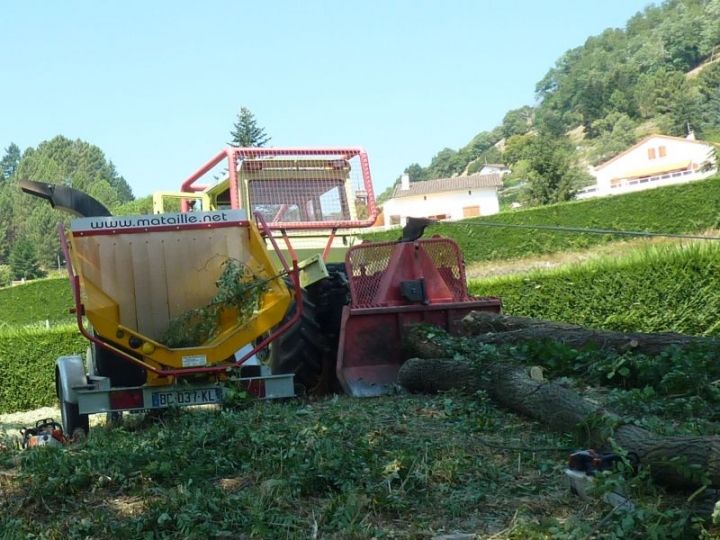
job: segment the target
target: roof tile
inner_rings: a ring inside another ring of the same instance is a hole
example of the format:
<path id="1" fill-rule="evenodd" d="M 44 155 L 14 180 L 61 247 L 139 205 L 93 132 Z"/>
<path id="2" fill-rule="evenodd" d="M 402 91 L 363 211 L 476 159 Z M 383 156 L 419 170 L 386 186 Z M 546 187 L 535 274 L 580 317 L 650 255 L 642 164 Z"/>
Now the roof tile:
<path id="1" fill-rule="evenodd" d="M 425 181 L 411 182 L 408 190 L 403 190 L 401 184 L 396 185 L 393 193 L 392 198 L 396 198 L 459 190 L 472 189 L 501 187 L 503 184 L 500 175 L 496 174 L 474 174 L 467 176 L 461 176 L 450 178 L 444 178 Z"/>

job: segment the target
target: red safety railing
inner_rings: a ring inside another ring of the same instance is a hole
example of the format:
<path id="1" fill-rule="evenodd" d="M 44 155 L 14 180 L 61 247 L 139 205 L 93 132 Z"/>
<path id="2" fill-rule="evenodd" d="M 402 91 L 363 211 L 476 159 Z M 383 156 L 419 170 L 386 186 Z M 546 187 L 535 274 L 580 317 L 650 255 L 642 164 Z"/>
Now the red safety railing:
<path id="1" fill-rule="evenodd" d="M 309 149 L 305 148 L 237 148 L 229 147 L 218 153 L 183 182 L 180 191 L 191 193 L 206 191 L 208 186 L 195 184 L 224 160 L 227 164 L 231 208 L 244 208 L 252 213 L 261 213 L 270 229 L 301 230 L 369 227 L 375 223 L 378 215 L 367 154 L 359 147 Z M 367 209 L 367 218 L 358 218 L 356 207 L 357 197 Z M 182 210 L 188 211 L 188 202 L 182 200 Z"/>

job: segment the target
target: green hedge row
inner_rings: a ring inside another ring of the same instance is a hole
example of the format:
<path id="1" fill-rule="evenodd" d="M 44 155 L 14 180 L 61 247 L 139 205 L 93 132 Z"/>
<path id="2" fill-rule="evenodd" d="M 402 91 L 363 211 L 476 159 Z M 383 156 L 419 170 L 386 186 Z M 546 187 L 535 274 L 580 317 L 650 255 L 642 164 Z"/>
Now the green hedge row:
<path id="1" fill-rule="evenodd" d="M 74 306 L 70 286 L 66 277 L 34 281 L 18 286 L 0 289 L 0 328 L 7 325 L 12 326 L 19 326 L 42 323 L 49 321 L 56 324 L 71 323 L 75 316 L 69 313 L 69 309 Z"/>
<path id="2" fill-rule="evenodd" d="M 72 354 L 84 354 L 87 347 L 87 341 L 81 337 L 76 326 L 67 325 L 48 329 L 10 329 L 0 331 L 0 413 L 6 413 L 52 405 L 56 402 L 54 383 L 54 364 L 57 357 Z"/>
<path id="3" fill-rule="evenodd" d="M 645 249 L 621 259 L 608 258 L 569 268 L 548 272 L 537 272 L 522 276 L 511 276 L 471 282 L 470 289 L 473 294 L 502 297 L 505 312 L 512 315 L 527 316 L 623 331 L 663 332 L 670 331 L 700 335 L 720 335 L 720 245 L 708 242 L 686 246 L 665 246 Z"/>
<path id="4" fill-rule="evenodd" d="M 479 261 L 516 258 L 530 255 L 580 249 L 618 239 L 612 235 L 560 232 L 479 226 L 478 221 L 501 224 L 544 225 L 657 232 L 686 233 L 716 228 L 720 225 L 720 177 L 703 181 L 654 189 L 636 193 L 566 203 L 502 213 L 491 216 L 435 225 L 428 230 L 429 235 L 435 233 L 451 237 L 460 243 L 467 263 Z M 396 239 L 400 233 L 396 231 L 368 234 L 362 237 L 372 240 Z"/>

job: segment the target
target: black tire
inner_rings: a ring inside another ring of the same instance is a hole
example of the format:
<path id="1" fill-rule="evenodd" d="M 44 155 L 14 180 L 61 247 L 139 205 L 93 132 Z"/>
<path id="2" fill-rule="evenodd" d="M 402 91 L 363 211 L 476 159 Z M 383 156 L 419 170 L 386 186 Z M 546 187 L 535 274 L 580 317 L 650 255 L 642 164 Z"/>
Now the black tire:
<path id="1" fill-rule="evenodd" d="M 301 318 L 290 328 L 270 344 L 268 355 L 268 362 L 274 374 L 295 373 L 295 383 L 309 392 L 323 392 L 320 388 L 323 377 L 327 376 L 324 372 L 329 350 L 326 338 L 317 320 L 316 307 L 309 299 L 306 291 L 303 291 L 303 306 Z M 296 309 L 294 300 L 281 324 L 294 316 Z"/>
<path id="2" fill-rule="evenodd" d="M 294 373 L 296 383 L 309 392 L 316 394 L 323 394 L 340 391 L 335 369 L 342 307 L 349 302 L 349 290 L 344 263 L 328 265 L 329 277 L 308 287 L 303 293 L 303 312 L 300 320 L 284 334 L 272 343 L 268 354 L 270 367 L 274 373 Z M 283 322 L 295 314 L 294 302 Z"/>
<path id="3" fill-rule="evenodd" d="M 113 352 L 106 349 L 93 343 L 92 350 L 95 372 L 97 375 L 110 378 L 111 387 L 121 387 L 140 386 L 145 384 L 147 375 L 144 369 L 115 355 Z"/>
<path id="4" fill-rule="evenodd" d="M 89 415 L 79 413 L 79 406 L 66 400 L 59 378 L 59 373 L 56 369 L 56 392 L 60 403 L 61 421 L 64 433 L 66 437 L 75 439 L 81 437 L 86 437 L 89 431 Z"/>
<path id="5" fill-rule="evenodd" d="M 327 266 L 329 277 L 313 284 L 308 287 L 308 294 L 310 299 L 316 306 L 317 319 L 324 333 L 329 334 L 333 337 L 335 350 L 340 329 L 342 308 L 350 302 L 349 285 L 346 270 L 344 263 L 328 263 Z"/>

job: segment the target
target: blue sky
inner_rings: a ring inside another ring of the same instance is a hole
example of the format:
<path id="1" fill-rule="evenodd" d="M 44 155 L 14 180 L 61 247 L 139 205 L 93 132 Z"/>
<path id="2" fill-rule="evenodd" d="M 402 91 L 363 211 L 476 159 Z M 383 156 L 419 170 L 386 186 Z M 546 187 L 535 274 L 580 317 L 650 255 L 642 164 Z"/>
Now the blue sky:
<path id="1" fill-rule="evenodd" d="M 225 145 L 240 106 L 247 106 L 272 138 L 270 146 L 362 146 L 368 151 L 376 192 L 382 192 L 411 162 L 427 165 L 434 154 L 445 147 L 459 148 L 479 132 L 494 128 L 508 110 L 534 102 L 534 87 L 562 53 L 609 27 L 623 27 L 628 18 L 652 2 L 645 0 L 504 0 L 320 2 L 123 1 L 109 2 L 46 2 L 14 0 L 0 7 L 0 49 L 3 58 L 0 85 L 0 148 L 14 142 L 24 149 L 59 134 L 97 144 L 131 185 L 136 196 L 178 188 L 182 180 Z"/>

